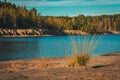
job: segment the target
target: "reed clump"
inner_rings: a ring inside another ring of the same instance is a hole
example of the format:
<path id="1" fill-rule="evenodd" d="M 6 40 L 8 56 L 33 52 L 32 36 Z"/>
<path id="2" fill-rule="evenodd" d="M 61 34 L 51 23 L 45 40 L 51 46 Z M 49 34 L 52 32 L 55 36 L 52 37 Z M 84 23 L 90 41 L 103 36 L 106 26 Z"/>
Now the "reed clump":
<path id="1" fill-rule="evenodd" d="M 87 62 L 88 63 L 90 56 L 91 55 L 81 54 L 79 55 L 74 56 L 69 62 L 68 65 L 69 67 L 73 67 L 77 65 L 82 66 L 86 66 Z"/>
<path id="2" fill-rule="evenodd" d="M 87 63 L 89 59 L 89 55 L 83 54 L 79 54 L 81 55 L 78 55 L 75 57 L 76 61 L 78 64 L 78 65 L 83 66 L 85 66 Z"/>
<path id="3" fill-rule="evenodd" d="M 68 65 L 68 66 L 72 66 L 73 67 L 78 65 L 79 66 L 86 66 L 89 61 L 90 57 L 90 56 L 95 49 L 98 45 L 100 41 L 100 37 L 97 37 L 94 35 L 90 36 L 86 36 L 82 37 L 82 40 L 81 37 L 76 40 L 73 38 L 71 38 L 72 43 L 72 47 L 73 51 L 72 49 L 73 57 L 69 60 Z"/>

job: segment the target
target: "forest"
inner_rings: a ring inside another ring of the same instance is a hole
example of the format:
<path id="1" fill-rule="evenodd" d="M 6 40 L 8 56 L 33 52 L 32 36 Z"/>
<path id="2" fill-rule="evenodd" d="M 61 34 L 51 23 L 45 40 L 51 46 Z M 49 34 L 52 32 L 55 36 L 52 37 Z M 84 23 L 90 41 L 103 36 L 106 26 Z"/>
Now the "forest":
<path id="1" fill-rule="evenodd" d="M 89 33 L 104 33 L 110 31 L 110 30 L 115 31 L 120 31 L 120 14 L 108 15 L 91 16 L 86 16 L 82 14 L 81 14 L 77 16 L 70 17 L 68 16 L 43 16 L 39 13 L 37 11 L 35 8 L 33 8 L 29 10 L 25 7 L 27 6 L 16 6 L 15 4 L 8 2 L 4 1 L 0 1 L 0 28 L 3 29 L 37 29 L 54 30 L 60 30 L 58 31 L 67 30 L 80 30 Z"/>

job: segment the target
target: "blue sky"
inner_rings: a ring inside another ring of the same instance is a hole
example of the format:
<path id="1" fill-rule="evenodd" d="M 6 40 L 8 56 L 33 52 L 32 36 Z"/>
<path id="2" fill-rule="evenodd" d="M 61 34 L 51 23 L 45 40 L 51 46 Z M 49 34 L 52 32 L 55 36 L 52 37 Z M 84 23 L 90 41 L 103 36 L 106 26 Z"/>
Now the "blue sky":
<path id="1" fill-rule="evenodd" d="M 38 13 L 42 13 L 40 14 L 44 16 L 50 15 L 48 16 L 75 16 L 80 14 L 89 15 L 95 15 L 110 14 L 115 14 L 120 13 L 120 0 L 6 0 L 8 1 L 17 4 L 15 5 L 25 6 L 29 9 L 33 8 L 33 7 L 37 9 Z"/>

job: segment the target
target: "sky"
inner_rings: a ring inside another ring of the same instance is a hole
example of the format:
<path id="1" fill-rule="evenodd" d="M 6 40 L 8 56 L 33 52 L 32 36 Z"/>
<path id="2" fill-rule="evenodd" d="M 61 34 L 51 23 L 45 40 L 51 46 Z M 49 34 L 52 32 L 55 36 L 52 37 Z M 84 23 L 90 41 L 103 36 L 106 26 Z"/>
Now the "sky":
<path id="1" fill-rule="evenodd" d="M 28 8 L 26 9 L 36 8 L 38 13 L 39 13 L 44 16 L 76 16 L 81 14 L 94 16 L 95 15 L 113 14 L 117 14 L 120 13 L 120 0 L 6 0 L 6 1 L 14 3 L 17 5 L 21 6 L 25 6 Z"/>

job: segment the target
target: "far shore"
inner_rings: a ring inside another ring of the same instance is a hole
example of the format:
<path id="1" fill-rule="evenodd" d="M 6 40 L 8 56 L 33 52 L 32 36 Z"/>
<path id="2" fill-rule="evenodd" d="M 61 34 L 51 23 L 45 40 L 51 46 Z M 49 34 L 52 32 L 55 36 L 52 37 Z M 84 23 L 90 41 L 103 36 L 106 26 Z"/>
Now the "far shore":
<path id="1" fill-rule="evenodd" d="M 35 29 L 0 29 L 0 37 L 33 37 L 48 36 L 65 36 L 78 35 L 78 36 L 82 35 L 83 36 L 92 35 L 94 34 L 89 34 L 86 32 L 78 30 L 64 30 L 60 31 L 56 30 L 49 30 Z M 102 33 L 96 33 L 96 35 L 103 35 L 116 34 L 120 34 L 120 31 L 109 31 L 105 33 L 100 32 Z"/>
<path id="2" fill-rule="evenodd" d="M 1 35 L 0 38 L 16 38 L 14 37 L 18 38 L 16 37 L 20 38 L 21 36 L 21 38 L 24 37 L 37 37 L 50 36 L 89 36 L 87 35 L 53 35 L 46 34 L 42 35 Z M 120 35 L 118 34 L 95 34 L 98 35 Z M 93 34 L 88 34 L 91 35 Z"/>
<path id="3" fill-rule="evenodd" d="M 10 38 L 14 37 L 12 38 L 17 37 L 35 37 L 48 36 L 55 36 L 53 35 L 43 34 L 45 35 L 4 35 L 0 36 L 2 38 L 9 38 L 12 37 Z"/>

